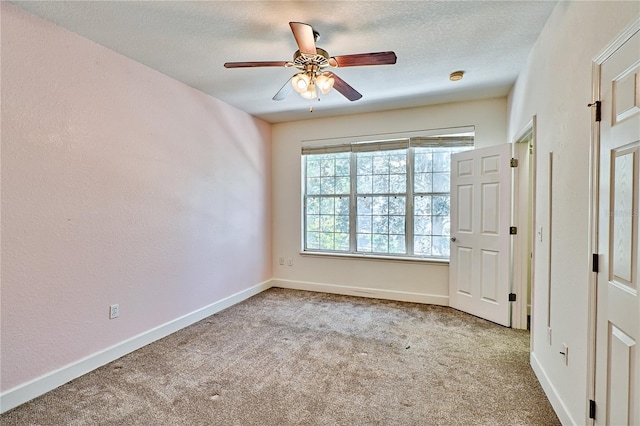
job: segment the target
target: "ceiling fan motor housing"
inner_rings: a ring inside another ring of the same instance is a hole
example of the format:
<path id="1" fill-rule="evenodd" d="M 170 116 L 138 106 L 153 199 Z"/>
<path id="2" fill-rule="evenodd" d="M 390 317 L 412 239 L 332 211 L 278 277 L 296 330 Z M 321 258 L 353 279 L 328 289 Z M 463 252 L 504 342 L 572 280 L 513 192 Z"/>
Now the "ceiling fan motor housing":
<path id="1" fill-rule="evenodd" d="M 316 48 L 317 53 L 315 54 L 303 53 L 298 50 L 294 53 L 293 62 L 294 66 L 300 69 L 305 69 L 309 65 L 313 65 L 319 68 L 329 66 L 329 54 L 325 50 L 320 48 Z"/>

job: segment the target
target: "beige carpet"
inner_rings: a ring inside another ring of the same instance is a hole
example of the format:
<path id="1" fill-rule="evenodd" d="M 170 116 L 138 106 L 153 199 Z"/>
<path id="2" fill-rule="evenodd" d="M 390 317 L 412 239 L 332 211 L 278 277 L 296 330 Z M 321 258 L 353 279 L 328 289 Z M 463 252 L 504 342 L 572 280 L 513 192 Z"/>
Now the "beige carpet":
<path id="1" fill-rule="evenodd" d="M 397 302 L 279 289 L 274 288 L 128 355 L 0 416 L 1 425 L 456 425 L 545 425 L 560 424 L 529 365 L 529 333 L 508 329 L 446 307 Z"/>

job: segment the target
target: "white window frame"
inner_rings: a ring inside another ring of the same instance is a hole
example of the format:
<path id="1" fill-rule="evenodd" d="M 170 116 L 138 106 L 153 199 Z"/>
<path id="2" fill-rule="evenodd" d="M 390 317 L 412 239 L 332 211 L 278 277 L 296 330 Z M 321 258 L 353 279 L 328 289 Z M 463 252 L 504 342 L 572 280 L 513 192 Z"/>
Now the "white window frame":
<path id="1" fill-rule="evenodd" d="M 301 164 L 302 168 L 301 178 L 302 182 L 301 195 L 302 206 L 301 253 L 308 255 L 362 257 L 409 260 L 428 260 L 440 262 L 449 260 L 449 256 L 433 256 L 414 253 L 414 201 L 415 147 L 467 147 L 473 150 L 474 142 L 474 126 L 467 126 L 461 128 L 429 130 L 392 135 L 378 135 L 336 139 L 303 141 L 302 146 Z M 406 191 L 401 194 L 374 194 L 381 196 L 389 196 L 400 195 L 405 197 L 405 241 L 406 253 L 399 254 L 361 251 L 356 250 L 357 214 L 356 204 L 358 195 L 356 185 L 357 178 L 356 159 L 357 152 L 370 151 L 390 151 L 396 149 L 406 149 Z M 315 154 L 329 154 L 350 151 L 350 193 L 342 196 L 349 196 L 349 251 L 336 251 L 314 248 L 307 248 L 307 197 L 336 197 L 336 195 L 318 194 L 307 195 L 307 176 L 305 156 Z M 427 195 L 439 195 L 432 192 Z"/>

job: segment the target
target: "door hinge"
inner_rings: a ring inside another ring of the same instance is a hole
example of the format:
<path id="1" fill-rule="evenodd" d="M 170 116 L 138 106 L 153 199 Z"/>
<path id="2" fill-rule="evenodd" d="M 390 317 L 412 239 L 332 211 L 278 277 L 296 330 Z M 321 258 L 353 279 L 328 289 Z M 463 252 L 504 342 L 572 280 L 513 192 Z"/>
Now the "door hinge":
<path id="1" fill-rule="evenodd" d="M 511 158 L 510 161 L 510 167 L 515 168 L 513 167 L 518 167 L 518 159 L 514 158 Z"/>
<path id="2" fill-rule="evenodd" d="M 510 293 L 508 297 L 509 297 L 509 302 L 515 302 L 516 300 L 516 294 L 514 293 Z"/>
<path id="3" fill-rule="evenodd" d="M 595 253 L 593 253 L 592 256 L 592 272 L 599 273 L 599 254 Z"/>
<path id="4" fill-rule="evenodd" d="M 600 122 L 601 120 L 601 101 L 596 101 L 587 105 L 589 106 L 587 107 L 591 107 L 595 106 L 595 120 L 596 122 Z"/>
<path id="5" fill-rule="evenodd" d="M 596 402 L 593 400 L 589 400 L 589 418 L 591 419 L 595 419 L 596 417 Z"/>
<path id="6" fill-rule="evenodd" d="M 513 226 L 512 225 L 509 229 L 509 234 L 512 235 L 517 235 L 518 229 L 517 227 Z"/>

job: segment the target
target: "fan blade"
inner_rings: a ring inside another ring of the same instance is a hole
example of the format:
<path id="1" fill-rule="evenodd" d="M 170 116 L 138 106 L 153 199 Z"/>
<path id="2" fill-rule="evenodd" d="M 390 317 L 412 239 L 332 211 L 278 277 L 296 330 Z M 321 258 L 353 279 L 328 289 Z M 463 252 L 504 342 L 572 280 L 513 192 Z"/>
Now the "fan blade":
<path id="1" fill-rule="evenodd" d="M 276 94 L 273 98 L 273 100 L 280 101 L 280 100 L 284 100 L 290 93 L 294 91 L 294 89 L 291 83 L 292 76 Z"/>
<path id="2" fill-rule="evenodd" d="M 254 62 L 228 62 L 224 64 L 224 68 L 236 68 L 257 67 L 280 67 L 280 66 L 284 67 L 289 62 L 285 61 L 256 61 Z"/>
<path id="3" fill-rule="evenodd" d="M 313 28 L 309 25 L 304 23 L 296 22 L 290 22 L 289 24 L 293 33 L 295 39 L 301 53 L 312 54 L 317 54 L 315 43 L 315 38 Z"/>
<path id="4" fill-rule="evenodd" d="M 360 54 L 355 54 L 331 57 L 330 61 L 330 65 L 340 67 L 375 65 L 380 65 L 395 64 L 397 59 L 396 54 L 392 51 L 388 51 L 384 52 L 376 52 Z"/>
<path id="5" fill-rule="evenodd" d="M 362 94 L 361 94 L 339 77 L 335 74 L 332 73 L 332 77 L 334 78 L 334 83 L 333 88 L 335 89 L 349 100 L 351 101 L 355 101 L 362 98 Z"/>

